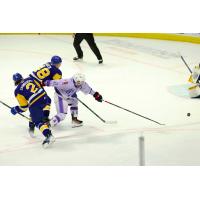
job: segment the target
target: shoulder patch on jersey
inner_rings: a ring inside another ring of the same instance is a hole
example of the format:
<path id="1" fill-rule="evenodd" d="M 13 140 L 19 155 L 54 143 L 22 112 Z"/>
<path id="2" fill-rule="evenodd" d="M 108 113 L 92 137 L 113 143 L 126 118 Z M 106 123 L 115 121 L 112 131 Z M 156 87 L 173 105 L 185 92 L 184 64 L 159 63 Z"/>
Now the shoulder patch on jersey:
<path id="1" fill-rule="evenodd" d="M 57 73 L 53 76 L 53 80 L 58 80 L 62 78 L 63 77 L 59 74 Z"/>

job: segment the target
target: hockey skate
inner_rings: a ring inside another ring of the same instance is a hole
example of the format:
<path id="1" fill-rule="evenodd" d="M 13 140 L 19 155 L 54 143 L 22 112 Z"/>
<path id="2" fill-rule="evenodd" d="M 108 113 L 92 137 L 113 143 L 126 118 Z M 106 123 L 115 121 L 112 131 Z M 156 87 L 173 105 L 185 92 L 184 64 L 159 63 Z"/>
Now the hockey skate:
<path id="1" fill-rule="evenodd" d="M 83 121 L 77 119 L 77 117 L 73 117 L 72 115 L 72 128 L 74 128 L 79 127 L 83 125 Z"/>
<path id="2" fill-rule="evenodd" d="M 49 146 L 55 142 L 55 137 L 50 133 L 45 139 L 42 144 L 43 148 L 45 148 L 45 149 L 49 147 Z"/>

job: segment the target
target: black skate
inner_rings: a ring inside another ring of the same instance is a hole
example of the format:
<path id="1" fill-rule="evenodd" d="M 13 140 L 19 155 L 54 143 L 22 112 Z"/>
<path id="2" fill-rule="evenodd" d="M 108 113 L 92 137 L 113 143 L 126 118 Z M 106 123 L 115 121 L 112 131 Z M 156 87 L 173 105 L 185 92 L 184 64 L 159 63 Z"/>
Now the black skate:
<path id="1" fill-rule="evenodd" d="M 101 58 L 99 61 L 99 64 L 102 64 L 103 62 L 103 60 Z"/>
<path id="2" fill-rule="evenodd" d="M 77 117 L 72 117 L 72 128 L 79 127 L 83 125 L 83 121 L 77 119 Z"/>
<path id="3" fill-rule="evenodd" d="M 55 142 L 55 137 L 51 134 L 49 134 L 45 139 L 42 144 L 43 146 L 43 148 L 47 148 L 52 144 Z"/>
<path id="4" fill-rule="evenodd" d="M 76 61 L 80 61 L 84 58 L 77 57 L 74 57 L 73 60 Z"/>

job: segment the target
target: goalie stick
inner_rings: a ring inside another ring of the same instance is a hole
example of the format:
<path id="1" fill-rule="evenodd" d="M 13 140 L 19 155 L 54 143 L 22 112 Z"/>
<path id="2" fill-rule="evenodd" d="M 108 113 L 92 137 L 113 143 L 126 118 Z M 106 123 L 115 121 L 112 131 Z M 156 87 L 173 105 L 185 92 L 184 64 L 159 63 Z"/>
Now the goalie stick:
<path id="1" fill-rule="evenodd" d="M 180 57 L 184 63 L 186 67 L 187 67 L 191 74 L 192 74 L 192 71 L 186 62 L 182 55 L 180 55 Z"/>

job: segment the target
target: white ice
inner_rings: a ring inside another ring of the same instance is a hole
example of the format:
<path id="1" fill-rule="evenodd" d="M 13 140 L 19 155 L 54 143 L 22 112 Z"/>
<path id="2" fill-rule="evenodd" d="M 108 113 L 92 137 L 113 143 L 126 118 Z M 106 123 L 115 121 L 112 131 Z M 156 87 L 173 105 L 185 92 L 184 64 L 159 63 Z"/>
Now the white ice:
<path id="1" fill-rule="evenodd" d="M 109 101 L 166 125 L 163 126 L 120 109 L 106 103 L 97 103 L 92 96 L 79 93 L 79 98 L 105 120 L 117 120 L 118 124 L 105 124 L 79 103 L 79 118 L 85 122 L 83 127 L 72 129 L 70 115 L 59 125 L 53 129 L 53 133 L 57 139 L 52 147 L 44 150 L 41 145 L 43 137 L 37 129 L 35 140 L 28 135 L 28 121 L 19 115 L 13 116 L 8 108 L 0 104 L 0 165 L 139 165 L 139 158 L 138 137 L 145 136 L 145 155 L 146 165 L 200 165 L 200 110 L 198 99 L 193 100 L 188 97 L 187 88 L 189 72 L 180 58 L 179 53 L 183 55 L 191 68 L 199 62 L 200 45 L 188 43 L 156 40 L 109 37 L 96 37 L 96 42 L 104 58 L 104 65 L 97 64 L 96 58 L 89 48 L 86 42 L 81 43 L 84 53 L 84 62 L 73 62 L 72 58 L 76 55 L 73 46 L 73 39 L 69 36 L 30 35 L 26 36 L 0 35 L 0 100 L 11 106 L 18 105 L 14 95 L 14 87 L 12 79 L 13 73 L 20 72 L 25 77 L 44 63 L 50 60 L 51 56 L 58 55 L 64 59 L 61 69 L 65 78 L 70 77 L 76 72 L 81 72 L 85 74 L 88 82 L 94 89 L 100 92 L 105 100 Z M 53 100 L 53 88 L 45 89 Z M 55 113 L 55 107 L 52 102 L 51 118 Z M 187 117 L 188 111 L 192 116 Z M 28 112 L 24 113 L 28 117 Z"/>

